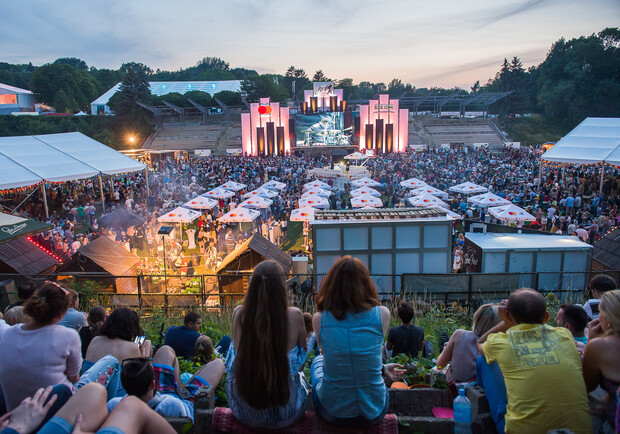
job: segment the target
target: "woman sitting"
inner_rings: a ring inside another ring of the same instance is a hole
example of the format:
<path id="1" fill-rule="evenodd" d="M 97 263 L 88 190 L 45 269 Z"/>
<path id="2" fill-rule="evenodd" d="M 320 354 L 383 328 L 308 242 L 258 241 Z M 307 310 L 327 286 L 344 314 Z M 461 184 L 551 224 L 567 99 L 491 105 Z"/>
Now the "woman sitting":
<path id="1" fill-rule="evenodd" d="M 89 345 L 93 338 L 99 335 L 100 330 L 103 325 L 107 315 L 106 309 L 102 306 L 96 305 L 90 309 L 87 320 L 88 325 L 87 327 L 83 327 L 79 330 L 79 334 L 81 342 L 81 347 L 82 357 L 85 357 Z"/>
<path id="2" fill-rule="evenodd" d="M 453 333 L 436 362 L 438 368 L 446 367 L 449 362 L 451 367 L 446 374 L 447 380 L 455 382 L 468 382 L 476 378 L 476 367 L 478 352 L 477 344 L 480 337 L 501 321 L 497 311 L 497 305 L 493 304 L 485 304 L 478 308 L 473 317 L 473 331 L 458 329 Z"/>
<path id="3" fill-rule="evenodd" d="M 273 261 L 266 261 L 259 264 L 255 269 L 242 305 L 234 311 L 232 322 L 232 342 L 229 349 L 226 362 L 227 378 L 227 391 L 229 406 L 238 420 L 249 426 L 279 428 L 291 425 L 303 416 L 306 407 L 307 393 L 300 370 L 306 359 L 306 333 L 301 312 L 298 308 L 288 307 L 287 290 L 283 271 L 280 265 Z"/>
<path id="4" fill-rule="evenodd" d="M 601 297 L 599 307 L 599 318 L 591 322 L 589 328 L 588 339 L 583 358 L 583 374 L 588 392 L 594 391 L 598 385 L 609 394 L 609 402 L 606 420 L 602 421 L 595 420 L 596 427 L 601 429 L 595 432 L 617 432 L 620 428 L 617 424 L 618 406 L 617 395 L 620 390 L 620 348 L 620 290 L 612 290 L 604 293 Z"/>
<path id="5" fill-rule="evenodd" d="M 313 325 L 322 353 L 314 358 L 312 365 L 313 404 L 317 414 L 330 423 L 355 427 L 366 426 L 380 422 L 388 411 L 388 390 L 382 377 L 384 371 L 388 379 L 397 379 L 403 372 L 395 372 L 396 364 L 382 365 L 382 344 L 390 323 L 390 312 L 386 307 L 380 306 L 376 289 L 367 269 L 360 260 L 347 255 L 337 261 L 323 280 L 316 302 L 318 312 L 313 316 Z"/>

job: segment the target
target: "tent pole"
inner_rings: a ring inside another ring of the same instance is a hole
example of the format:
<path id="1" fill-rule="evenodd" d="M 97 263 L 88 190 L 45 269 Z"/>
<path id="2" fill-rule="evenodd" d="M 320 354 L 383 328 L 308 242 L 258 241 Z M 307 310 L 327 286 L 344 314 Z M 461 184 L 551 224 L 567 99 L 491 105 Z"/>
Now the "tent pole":
<path id="1" fill-rule="evenodd" d="M 603 182 L 605 174 L 605 162 L 602 162 L 601 173 L 600 186 L 599 190 L 599 194 L 602 194 L 603 186 Z"/>
<path id="2" fill-rule="evenodd" d="M 47 202 L 45 186 L 45 182 L 42 182 L 41 184 L 41 188 L 43 199 L 44 207 L 46 218 L 49 218 L 49 211 Z"/>
<path id="3" fill-rule="evenodd" d="M 541 183 L 542 181 L 542 176 L 543 162 L 542 158 L 541 158 L 539 166 L 538 183 L 538 189 L 542 194 L 542 187 Z"/>
<path id="4" fill-rule="evenodd" d="M 106 209 L 105 204 L 104 194 L 102 181 L 101 172 L 98 176 L 100 192 L 102 205 L 102 214 L 105 214 Z"/>
<path id="5" fill-rule="evenodd" d="M 566 166 L 564 163 L 562 166 L 562 184 L 564 188 L 565 186 L 565 170 Z"/>
<path id="6" fill-rule="evenodd" d="M 150 194 L 149 184 L 148 175 L 148 167 L 149 166 L 145 167 L 145 177 L 146 187 L 147 201 Z"/>

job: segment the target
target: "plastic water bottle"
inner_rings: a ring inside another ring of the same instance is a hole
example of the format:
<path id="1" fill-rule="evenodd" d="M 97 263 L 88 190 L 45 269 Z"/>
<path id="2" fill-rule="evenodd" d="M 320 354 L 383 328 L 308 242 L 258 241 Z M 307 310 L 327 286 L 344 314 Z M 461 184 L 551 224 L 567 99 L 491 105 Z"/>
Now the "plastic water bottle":
<path id="1" fill-rule="evenodd" d="M 464 388 L 459 388 L 459 395 L 453 400 L 454 422 L 455 422 L 454 431 L 455 434 L 471 434 L 472 432 L 471 428 L 472 416 L 472 409 L 470 400 L 466 397 Z"/>

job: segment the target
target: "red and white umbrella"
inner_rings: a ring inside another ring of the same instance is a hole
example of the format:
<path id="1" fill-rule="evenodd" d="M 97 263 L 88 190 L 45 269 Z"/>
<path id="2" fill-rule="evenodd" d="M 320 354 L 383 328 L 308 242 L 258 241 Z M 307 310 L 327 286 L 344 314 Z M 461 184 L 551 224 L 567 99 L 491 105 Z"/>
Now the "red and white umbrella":
<path id="1" fill-rule="evenodd" d="M 381 197 L 381 193 L 378 191 L 370 187 L 361 187 L 351 191 L 351 193 L 350 193 L 352 197 L 357 197 L 366 194 L 368 194 L 372 196 Z"/>
<path id="2" fill-rule="evenodd" d="M 454 192 L 464 194 L 484 193 L 488 191 L 488 189 L 479 185 L 478 185 L 468 181 L 451 187 L 447 190 Z"/>
<path id="3" fill-rule="evenodd" d="M 468 197 L 467 201 L 472 203 L 480 207 L 493 207 L 500 206 L 509 205 L 512 203 L 506 199 L 489 192 L 484 194 Z"/>
<path id="4" fill-rule="evenodd" d="M 382 185 L 378 182 L 370 178 L 366 177 L 363 178 L 359 179 L 358 179 L 351 182 L 352 185 L 356 187 L 370 187 L 378 186 Z"/>
<path id="5" fill-rule="evenodd" d="M 423 187 L 427 185 L 425 182 L 416 178 L 411 178 L 400 182 L 400 185 L 403 187 L 412 189 L 417 188 Z"/>
<path id="6" fill-rule="evenodd" d="M 448 205 L 437 197 L 427 193 L 425 193 L 408 199 L 412 206 L 420 206 L 427 207 L 438 206 L 444 208 L 448 208 Z"/>
<path id="7" fill-rule="evenodd" d="M 367 194 L 362 195 L 351 199 L 351 205 L 355 208 L 361 208 L 370 207 L 376 208 L 384 206 L 382 200 L 374 196 Z"/>
<path id="8" fill-rule="evenodd" d="M 237 207 L 262 208 L 267 208 L 273 204 L 273 200 L 262 197 L 258 195 L 247 199 L 238 204 Z"/>
<path id="9" fill-rule="evenodd" d="M 227 182 L 218 187 L 228 190 L 235 191 L 239 191 L 245 188 L 247 186 L 244 184 L 233 181 L 227 181 Z"/>
<path id="10" fill-rule="evenodd" d="M 210 198 L 214 198 L 223 199 L 231 197 L 232 197 L 236 194 L 233 191 L 225 189 L 220 187 L 216 187 L 215 189 L 208 191 L 207 192 L 202 194 L 202 196 Z"/>
<path id="11" fill-rule="evenodd" d="M 507 205 L 489 208 L 488 213 L 500 220 L 507 221 L 535 221 L 536 218 L 523 209 L 515 205 L 511 204 Z"/>
<path id="12" fill-rule="evenodd" d="M 200 217 L 202 213 L 198 211 L 181 207 L 178 207 L 173 210 L 159 217 L 157 221 L 164 223 L 190 223 Z"/>
<path id="13" fill-rule="evenodd" d="M 260 187 L 243 195 L 244 198 L 249 198 L 257 196 L 260 196 L 268 198 L 273 198 L 279 195 L 279 193 L 271 189 L 262 187 Z"/>
<path id="14" fill-rule="evenodd" d="M 182 205 L 187 208 L 198 209 L 211 209 L 217 206 L 218 204 L 217 200 L 212 199 L 202 196 L 198 196 Z"/>
<path id="15" fill-rule="evenodd" d="M 427 185 L 422 187 L 421 187 L 411 190 L 411 194 L 415 196 L 422 194 L 430 194 L 437 197 L 444 199 L 448 199 L 448 193 L 431 186 Z"/>
<path id="16" fill-rule="evenodd" d="M 314 214 L 317 209 L 307 206 L 292 210 L 290 218 L 290 221 L 309 221 L 314 219 Z"/>
<path id="17" fill-rule="evenodd" d="M 323 197 L 316 195 L 309 197 L 304 197 L 300 198 L 299 203 L 299 207 L 328 208 L 329 204 L 328 200 Z"/>
<path id="18" fill-rule="evenodd" d="M 358 160 L 370 158 L 368 156 L 357 151 L 356 151 L 351 154 L 346 155 L 344 158 L 344 159 L 351 160 Z"/>
<path id="19" fill-rule="evenodd" d="M 256 219 L 260 215 L 259 211 L 247 208 L 242 207 L 238 207 L 225 214 L 221 217 L 216 220 L 227 223 L 240 222 L 250 222 Z"/>
<path id="20" fill-rule="evenodd" d="M 262 185 L 262 187 L 271 189 L 282 190 L 286 188 L 286 184 L 278 181 L 272 180 L 270 180 Z"/>
<path id="21" fill-rule="evenodd" d="M 328 197 L 333 194 L 331 191 L 322 189 L 320 188 L 312 188 L 302 192 L 304 193 L 300 196 L 303 197 L 308 197 L 315 196 Z"/>
<path id="22" fill-rule="evenodd" d="M 324 182 L 319 180 L 314 180 L 316 181 L 309 182 L 303 185 L 303 189 L 305 190 L 313 188 L 320 188 L 326 190 L 331 190 L 331 188 L 328 184 Z"/>
<path id="23" fill-rule="evenodd" d="M 455 219 L 462 219 L 462 216 L 457 213 L 454 212 L 447 208 L 441 207 L 437 207 L 439 208 L 443 211 L 445 211 L 448 217 Z"/>

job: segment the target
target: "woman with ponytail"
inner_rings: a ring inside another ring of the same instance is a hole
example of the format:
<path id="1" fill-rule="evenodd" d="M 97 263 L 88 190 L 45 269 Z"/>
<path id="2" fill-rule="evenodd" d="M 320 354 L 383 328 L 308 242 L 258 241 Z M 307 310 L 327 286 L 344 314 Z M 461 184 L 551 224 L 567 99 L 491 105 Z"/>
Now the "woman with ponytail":
<path id="1" fill-rule="evenodd" d="M 289 307 L 284 273 L 280 265 L 274 261 L 263 261 L 255 269 L 242 305 L 235 310 L 232 321 L 232 343 L 229 349 L 226 362 L 227 376 L 227 390 L 229 405 L 235 416 L 244 424 L 255 427 L 281 428 L 291 425 L 304 415 L 307 396 L 303 375 L 298 371 L 302 368 L 308 353 L 305 348 L 306 336 L 302 312 L 297 308 Z"/>

